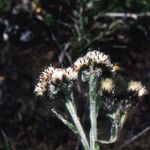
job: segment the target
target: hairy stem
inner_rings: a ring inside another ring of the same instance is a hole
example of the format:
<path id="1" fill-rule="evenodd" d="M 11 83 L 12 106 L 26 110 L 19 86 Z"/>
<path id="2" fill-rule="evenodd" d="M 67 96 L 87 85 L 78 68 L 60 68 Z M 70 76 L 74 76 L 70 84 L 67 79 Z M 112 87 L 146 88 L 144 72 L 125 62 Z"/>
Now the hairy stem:
<path id="1" fill-rule="evenodd" d="M 95 150 L 95 142 L 97 138 L 97 124 L 96 117 L 95 106 L 95 102 L 92 103 L 91 101 L 90 106 L 90 118 L 91 122 L 90 137 L 90 150 Z"/>
<path id="2" fill-rule="evenodd" d="M 127 116 L 127 112 L 126 111 L 122 112 L 121 113 L 120 109 L 117 109 L 116 111 L 110 114 L 107 114 L 107 115 L 110 119 L 112 125 L 111 126 L 110 135 L 110 139 L 108 140 L 96 140 L 100 143 L 104 144 L 108 144 L 115 143 L 116 142 L 121 131 Z"/>
<path id="3" fill-rule="evenodd" d="M 71 93 L 70 96 L 71 94 L 71 100 L 67 98 L 65 104 L 67 108 L 67 109 L 69 112 L 76 127 L 78 131 L 78 133 L 80 137 L 82 144 L 84 148 L 84 150 L 90 150 L 88 141 L 87 140 L 86 136 L 81 124 L 79 119 L 77 115 L 76 109 L 74 103 L 72 101 L 73 97 Z"/>
<path id="4" fill-rule="evenodd" d="M 76 134 L 78 134 L 78 131 L 76 127 L 62 116 L 61 114 L 57 113 L 55 109 L 50 110 L 55 114 L 57 118 L 61 121 L 71 130 Z"/>
<path id="5" fill-rule="evenodd" d="M 96 147 L 97 135 L 97 120 L 98 112 L 97 108 L 96 104 L 97 106 L 98 97 L 97 88 L 98 80 L 97 76 L 93 75 L 91 75 L 89 81 L 89 95 L 90 111 L 90 119 L 91 123 L 90 136 L 90 150 L 94 150 L 98 149 L 98 150 L 101 148 L 97 145 Z"/>

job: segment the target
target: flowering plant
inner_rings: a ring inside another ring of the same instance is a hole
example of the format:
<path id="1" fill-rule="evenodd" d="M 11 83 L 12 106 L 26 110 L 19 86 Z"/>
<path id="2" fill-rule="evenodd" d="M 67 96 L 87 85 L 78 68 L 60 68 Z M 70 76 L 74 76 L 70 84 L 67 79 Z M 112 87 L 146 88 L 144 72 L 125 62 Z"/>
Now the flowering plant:
<path id="1" fill-rule="evenodd" d="M 108 144 L 113 143 L 117 140 L 128 114 L 129 110 L 137 104 L 138 98 L 146 94 L 147 92 L 146 88 L 139 82 L 135 81 L 129 81 L 118 74 L 119 67 L 111 63 L 109 56 L 101 52 L 95 50 L 87 53 L 85 56 L 81 57 L 75 61 L 72 67 L 64 68 L 56 68 L 51 66 L 45 69 L 40 76 L 37 84 L 35 88 L 35 94 L 42 96 L 46 90 L 48 90 L 49 96 L 53 99 L 59 96 L 61 92 L 63 101 L 72 119 L 72 123 L 66 119 L 54 109 L 52 109 L 52 112 L 66 125 L 76 134 L 80 137 L 81 142 L 85 150 L 99 150 L 100 148 L 99 143 L 103 143 Z M 90 114 L 89 115 L 90 121 L 90 125 L 89 138 L 88 138 L 82 126 L 77 114 L 76 106 L 74 101 L 73 90 L 74 83 L 78 81 L 83 82 L 87 82 L 88 84 L 89 95 L 88 96 Z M 97 124 L 97 120 L 101 107 L 105 112 L 106 116 L 110 119 L 111 123 L 110 136 L 109 140 L 102 140 L 98 139 Z"/>

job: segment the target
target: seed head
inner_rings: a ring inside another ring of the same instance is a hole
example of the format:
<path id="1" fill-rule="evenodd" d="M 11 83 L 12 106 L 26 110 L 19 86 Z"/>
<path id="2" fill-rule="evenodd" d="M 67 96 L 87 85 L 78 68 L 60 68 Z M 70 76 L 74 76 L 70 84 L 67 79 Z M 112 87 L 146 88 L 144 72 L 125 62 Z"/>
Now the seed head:
<path id="1" fill-rule="evenodd" d="M 95 64 L 93 63 L 100 64 L 105 64 L 107 66 L 112 67 L 112 65 L 108 55 L 105 55 L 104 53 L 94 50 L 95 51 L 91 51 L 87 53 L 86 58 L 88 58 L 91 64 Z"/>
<path id="2" fill-rule="evenodd" d="M 88 66 L 89 64 L 89 59 L 86 57 L 82 57 L 78 59 L 74 62 L 73 68 L 77 71 L 78 71 L 84 66 Z"/>
<path id="3" fill-rule="evenodd" d="M 69 80 L 76 80 L 78 78 L 78 74 L 76 70 L 71 67 L 69 67 L 65 69 L 65 77 Z"/>
<path id="4" fill-rule="evenodd" d="M 42 96 L 46 90 L 46 87 L 48 83 L 49 78 L 51 77 L 54 71 L 54 69 L 51 65 L 50 67 L 46 68 L 39 77 L 39 80 L 36 85 L 35 88 L 34 92 L 38 95 Z"/>
<path id="5" fill-rule="evenodd" d="M 63 79 L 65 75 L 64 69 L 60 68 L 55 68 L 55 69 L 52 75 L 50 80 L 51 80 L 52 83 L 56 83 L 57 81 L 61 82 Z"/>
<path id="6" fill-rule="evenodd" d="M 107 91 L 109 93 L 111 93 L 114 87 L 113 80 L 109 78 L 104 79 L 106 80 L 102 80 L 101 85 L 102 90 Z"/>
<path id="7" fill-rule="evenodd" d="M 139 97 L 143 96 L 143 95 L 147 94 L 147 90 L 146 90 L 145 86 L 142 85 L 141 82 L 134 81 L 130 81 L 128 84 L 128 91 L 130 91 L 137 92 Z"/>

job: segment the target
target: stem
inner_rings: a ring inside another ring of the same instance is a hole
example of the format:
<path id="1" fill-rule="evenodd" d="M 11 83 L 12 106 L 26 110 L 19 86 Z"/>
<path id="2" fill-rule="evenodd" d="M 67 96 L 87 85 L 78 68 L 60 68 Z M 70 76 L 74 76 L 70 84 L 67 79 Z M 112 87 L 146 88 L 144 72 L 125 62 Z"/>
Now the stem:
<path id="1" fill-rule="evenodd" d="M 96 140 L 100 143 L 104 144 L 108 144 L 115 143 L 116 142 L 121 131 L 127 116 L 127 112 L 125 111 L 121 112 L 120 108 L 119 110 L 118 108 L 116 111 L 110 114 L 107 114 L 107 115 L 110 119 L 112 126 L 111 125 L 110 135 L 110 139 L 108 140 Z"/>
<path id="2" fill-rule="evenodd" d="M 90 118 L 91 122 L 90 137 L 90 150 L 95 150 L 95 142 L 97 138 L 97 122 L 96 117 L 95 106 L 95 102 L 90 102 Z"/>
<path id="3" fill-rule="evenodd" d="M 58 113 L 53 109 L 51 111 L 55 114 L 57 118 L 63 122 L 66 126 L 76 134 L 78 134 L 78 131 L 76 127 L 62 116 L 62 115 Z"/>
<path id="4" fill-rule="evenodd" d="M 89 82 L 89 94 L 90 110 L 90 119 L 91 123 L 90 136 L 90 150 L 94 150 L 98 149 L 99 150 L 100 148 L 97 144 L 96 146 L 97 136 L 97 119 L 98 113 L 97 106 L 95 106 L 99 103 L 97 103 L 98 99 L 98 95 L 99 95 L 97 92 L 98 78 L 97 76 L 92 74 L 90 77 Z"/>
<path id="5" fill-rule="evenodd" d="M 65 104 L 69 112 L 76 127 L 78 131 L 79 135 L 81 139 L 82 144 L 84 148 L 84 150 L 90 150 L 88 141 L 87 140 L 86 136 L 82 127 L 79 119 L 77 115 L 76 109 L 73 102 L 72 101 L 73 97 L 72 94 L 70 94 L 71 100 L 67 98 Z"/>
<path id="6" fill-rule="evenodd" d="M 117 13 L 112 12 L 108 13 L 100 13 L 96 16 L 93 18 L 96 20 L 100 17 L 109 17 L 113 18 L 111 17 L 120 18 L 132 18 L 136 20 L 141 17 L 149 17 L 150 16 L 150 12 L 138 13 L 123 13 L 119 12 Z"/>
<path id="7" fill-rule="evenodd" d="M 117 120 L 110 118 L 113 116 L 109 115 L 108 116 L 110 119 L 112 124 L 110 132 L 110 139 L 108 140 L 97 140 L 98 142 L 104 144 L 108 144 L 115 143 L 117 141 L 119 133 L 119 129 L 118 125 Z"/>

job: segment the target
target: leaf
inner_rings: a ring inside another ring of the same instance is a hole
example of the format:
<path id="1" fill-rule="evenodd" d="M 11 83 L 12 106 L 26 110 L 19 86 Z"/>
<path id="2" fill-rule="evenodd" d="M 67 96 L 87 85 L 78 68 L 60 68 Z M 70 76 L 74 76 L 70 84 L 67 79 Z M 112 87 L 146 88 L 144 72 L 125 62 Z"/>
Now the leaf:
<path id="1" fill-rule="evenodd" d="M 1 130 L 1 134 L 2 134 L 4 140 L 4 144 L 5 150 L 11 150 L 10 143 L 9 142 L 9 138 L 8 140 L 7 136 L 3 130 Z"/>
<path id="2" fill-rule="evenodd" d="M 78 131 L 76 127 L 62 116 L 62 115 L 58 113 L 53 109 L 52 108 L 52 112 L 56 115 L 58 119 L 62 121 L 66 126 L 76 134 L 78 134 Z"/>
<path id="3" fill-rule="evenodd" d="M 97 142 L 105 144 L 115 143 L 117 141 L 119 134 L 121 131 L 127 116 L 127 112 L 125 111 L 121 111 L 118 109 L 116 110 L 110 114 L 107 114 L 107 115 L 110 119 L 112 125 L 110 131 L 110 139 L 108 140 L 97 140 Z"/>

